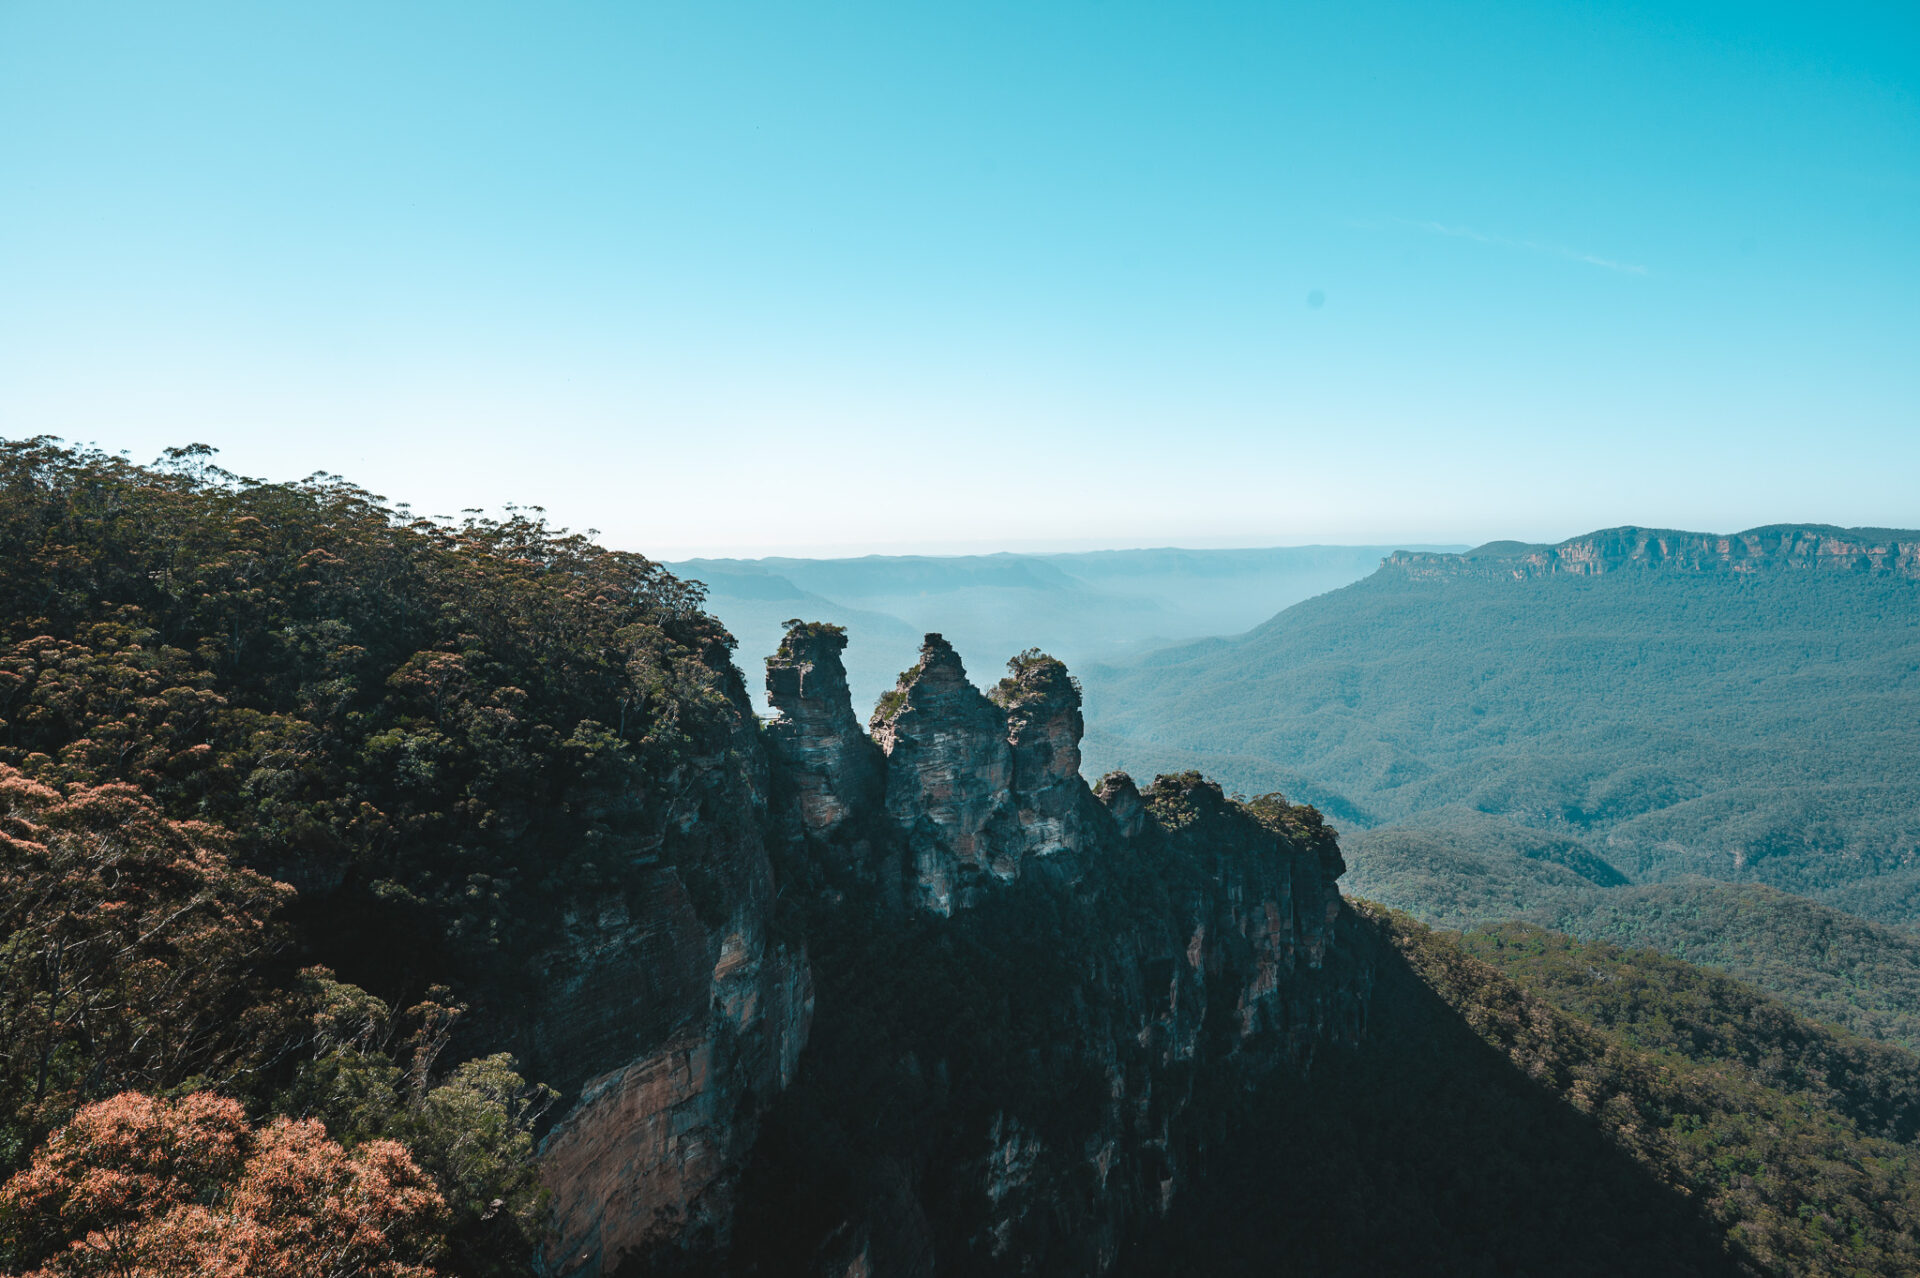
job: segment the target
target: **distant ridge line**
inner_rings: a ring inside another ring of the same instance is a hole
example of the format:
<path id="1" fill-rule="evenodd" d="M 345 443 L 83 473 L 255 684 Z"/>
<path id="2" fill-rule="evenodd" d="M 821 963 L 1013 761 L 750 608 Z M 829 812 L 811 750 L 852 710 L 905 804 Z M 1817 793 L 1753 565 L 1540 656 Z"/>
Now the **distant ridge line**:
<path id="1" fill-rule="evenodd" d="M 1415 579 L 1474 577 L 1522 580 L 1559 575 L 1590 576 L 1632 568 L 1746 574 L 1790 569 L 1857 572 L 1920 579 L 1920 531 L 1780 523 L 1729 535 L 1627 526 L 1600 530 L 1546 546 L 1501 540 L 1459 554 L 1401 550 L 1385 559 L 1382 570 L 1399 571 Z"/>

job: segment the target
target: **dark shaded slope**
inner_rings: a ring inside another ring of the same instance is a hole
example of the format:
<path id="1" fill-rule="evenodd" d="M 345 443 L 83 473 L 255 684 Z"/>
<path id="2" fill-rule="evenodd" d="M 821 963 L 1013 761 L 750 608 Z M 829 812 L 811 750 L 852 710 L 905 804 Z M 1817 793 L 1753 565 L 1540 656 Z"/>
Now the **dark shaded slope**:
<path id="1" fill-rule="evenodd" d="M 1125 1261 L 1120 1272 L 1136 1278 L 1237 1274 L 1342 1275 L 1420 1274 L 1727 1275 L 1741 1273 L 1718 1226 L 1681 1192 L 1614 1145 L 1601 1118 L 1575 1109 L 1494 1044 L 1477 1035 L 1461 1012 L 1471 998 L 1446 999 L 1419 968 L 1377 935 L 1379 962 L 1368 1042 L 1323 1056 L 1312 1073 L 1248 1097 L 1194 1190 L 1180 1199 L 1159 1239 Z M 1604 1052 L 1571 1023 L 1549 1023 L 1584 1060 Z"/>
<path id="2" fill-rule="evenodd" d="M 1368 1042 L 1321 1057 L 1310 1076 L 1256 1094 L 1152 1247 L 1131 1258 L 1132 1274 L 1298 1273 L 1589 1274 L 1647 1273 L 1895 1274 L 1913 1271 L 1920 1209 L 1911 1139 L 1920 1058 L 1817 1027 L 1741 984 L 1652 954 L 1585 945 L 1530 928 L 1455 937 L 1361 905 L 1381 954 Z"/>
<path id="3" fill-rule="evenodd" d="M 1645 947 L 1723 969 L 1777 995 L 1803 1014 L 1873 1038 L 1920 1050 L 1920 942 L 1908 932 L 1868 922 L 1813 901 L 1763 886 L 1688 880 L 1574 895 L 1541 919 L 1557 930 L 1583 937 Z"/>

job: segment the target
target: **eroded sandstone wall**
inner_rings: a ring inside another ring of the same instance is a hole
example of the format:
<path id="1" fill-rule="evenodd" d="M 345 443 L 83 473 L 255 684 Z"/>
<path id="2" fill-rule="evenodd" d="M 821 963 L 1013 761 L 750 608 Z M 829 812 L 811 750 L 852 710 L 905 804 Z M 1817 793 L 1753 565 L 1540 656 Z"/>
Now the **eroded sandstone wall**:
<path id="1" fill-rule="evenodd" d="M 1508 542 L 1493 543 L 1462 554 L 1400 551 L 1385 560 L 1386 567 L 1416 578 L 1433 579 L 1468 576 L 1522 580 L 1550 576 L 1590 576 L 1630 569 L 1658 568 L 1686 572 L 1720 572 L 1745 575 L 1776 571 L 1829 571 L 1920 578 L 1920 534 L 1909 531 L 1804 525 L 1774 525 L 1727 535 L 1624 526 L 1590 533 L 1551 546 Z"/>
<path id="2" fill-rule="evenodd" d="M 612 898 L 582 900 L 535 983 L 543 992 L 541 1060 L 563 1063 L 570 1107 L 542 1145 L 557 1227 L 549 1271 L 593 1278 L 653 1246 L 698 1253 L 725 1272 L 743 1241 L 732 1236 L 737 1212 L 820 1213 L 817 1193 L 798 1206 L 771 1201 L 808 1176 L 759 1143 L 762 1120 L 864 1129 L 887 1123 L 838 1090 L 841 1076 L 869 1070 L 879 1092 L 921 1096 L 937 1112 L 881 1143 L 890 1153 L 848 1152 L 848 1197 L 827 1213 L 808 1252 L 751 1263 L 804 1274 L 930 1275 L 955 1267 L 1096 1275 L 1172 1204 L 1221 1099 L 1288 1066 L 1304 1067 L 1323 1043 L 1361 1033 L 1371 972 L 1343 939 L 1337 844 L 1312 809 L 1236 804 L 1198 776 L 1161 777 L 1145 792 L 1117 774 L 1092 791 L 1080 776 L 1081 693 L 1062 665 L 1036 652 L 1021 654 L 989 694 L 974 688 L 955 650 L 936 634 L 863 732 L 849 702 L 837 627 L 796 624 L 766 670 L 774 719 L 758 729 L 744 705 L 729 749 L 689 763 L 675 782 L 635 888 Z M 952 1047 L 944 1030 L 1005 999 L 1031 1006 L 1006 1027 Z M 807 1050 L 818 984 L 841 1000 L 826 1021 L 840 1037 Z M 915 1010 L 897 1006 L 904 971 L 925 959 L 932 974 Z M 906 941 L 882 970 L 852 966 L 890 937 Z M 1080 1080 L 1055 1103 L 1035 1104 L 1060 1078 Z M 995 963 L 952 960 L 987 945 Z M 980 1074 L 987 1058 L 1012 1067 Z"/>
<path id="3" fill-rule="evenodd" d="M 688 759 L 651 794 L 632 800 L 650 806 L 651 841 L 622 850 L 624 890 L 578 898 L 564 921 L 562 941 L 538 960 L 528 982 L 536 1031 L 529 1052 L 541 1077 L 561 1088 L 565 1110 L 541 1143 L 542 1179 L 553 1195 L 553 1234 L 541 1262 L 549 1274 L 594 1278 L 612 1271 L 623 1255 L 667 1240 L 695 1238 L 724 1247 L 732 1219 L 735 1181 L 756 1135 L 760 1111 L 793 1078 L 814 1010 L 811 974 L 803 947 L 773 936 L 776 885 L 768 838 L 769 768 L 744 690 L 736 681 L 726 690 L 734 709 L 734 731 L 709 754 Z"/>
<path id="4" fill-rule="evenodd" d="M 894 841 L 874 855 L 846 856 L 829 836 L 809 846 L 829 885 L 814 913 L 828 985 L 857 1006 L 833 1006 L 800 1074 L 791 1106 L 797 1129 L 851 1148 L 829 1177 L 868 1187 L 814 1224 L 810 1251 L 779 1258 L 797 1273 L 921 1276 L 951 1271 L 1097 1275 L 1171 1207 L 1231 1098 L 1287 1069 L 1306 1069 L 1324 1044 L 1361 1034 L 1373 975 L 1337 892 L 1338 844 L 1314 811 L 1275 800 L 1244 806 L 1195 774 L 1160 778 L 1144 793 L 1124 774 L 1104 778 L 1097 797 L 1079 775 L 1080 696 L 1064 666 L 1035 652 L 1014 658 L 1007 678 L 982 695 L 942 637 L 928 635 L 919 661 L 874 713 L 873 738 L 886 754 L 886 821 Z M 762 1191 L 815 1177 L 819 1167 L 781 1163 L 760 1168 Z M 910 1126 L 867 1146 L 877 1114 L 914 1113 Z M 819 1205 L 775 1200 L 755 1218 L 790 1221 Z M 882 888 L 899 877 L 908 885 L 897 913 Z"/>

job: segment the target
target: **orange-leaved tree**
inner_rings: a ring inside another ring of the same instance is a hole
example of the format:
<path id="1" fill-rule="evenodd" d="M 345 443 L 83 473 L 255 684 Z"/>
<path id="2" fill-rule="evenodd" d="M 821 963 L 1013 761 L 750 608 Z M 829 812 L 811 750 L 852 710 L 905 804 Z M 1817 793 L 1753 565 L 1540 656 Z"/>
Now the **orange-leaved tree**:
<path id="1" fill-rule="evenodd" d="M 262 959 L 276 946 L 271 916 L 292 889 L 231 863 L 222 850 L 226 838 L 211 826 L 169 820 L 128 784 L 51 788 L 0 765 L 0 1097 L 0 1173 L 81 1104 L 130 1088 L 161 1089 L 251 1078 L 296 1034 L 291 1007 L 265 989 Z"/>
<path id="2" fill-rule="evenodd" d="M 430 1180 L 395 1141 L 369 1140 L 349 1155 L 318 1122 L 275 1119 L 264 1128 L 251 1128 L 238 1102 L 201 1091 L 172 1102 L 130 1092 L 85 1107 L 35 1154 L 32 1164 L 0 1188 L 0 1233 L 9 1238 L 12 1264 L 31 1268 L 27 1278 L 148 1278 L 192 1274 L 205 1278 L 431 1278 L 433 1259 L 441 1249 L 444 1203 Z"/>

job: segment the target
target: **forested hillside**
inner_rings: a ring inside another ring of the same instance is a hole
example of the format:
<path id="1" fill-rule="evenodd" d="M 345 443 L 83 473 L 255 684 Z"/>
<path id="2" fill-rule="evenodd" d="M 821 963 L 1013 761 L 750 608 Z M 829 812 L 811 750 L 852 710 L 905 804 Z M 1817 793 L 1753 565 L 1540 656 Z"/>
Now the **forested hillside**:
<path id="1" fill-rule="evenodd" d="M 1311 1075 L 1251 1097 L 1197 1192 L 1178 1203 L 1165 1235 L 1125 1270 L 1137 1274 L 1301 1273 L 1324 1274 L 1905 1274 L 1920 1261 L 1920 1152 L 1913 1143 L 1920 1058 L 1811 1024 L 1758 992 L 1675 961 L 1513 926 L 1465 936 L 1433 932 L 1408 918 L 1362 905 L 1383 956 L 1368 1042 L 1331 1053 Z"/>
<path id="2" fill-rule="evenodd" d="M 1920 774 L 1905 764 L 1920 751 L 1920 581 L 1904 568 L 1877 567 L 1864 555 L 1840 569 L 1761 550 L 1729 567 L 1714 560 L 1645 553 L 1644 546 L 1699 536 L 1642 533 L 1605 571 L 1584 572 L 1612 533 L 1554 548 L 1490 547 L 1466 556 L 1400 555 L 1367 580 L 1294 606 L 1244 637 L 1167 650 L 1129 667 L 1086 672 L 1096 714 L 1088 750 L 1093 766 L 1198 765 L 1244 789 L 1337 794 L 1345 826 L 1435 828 L 1445 843 L 1464 811 L 1581 846 L 1587 879 L 1597 862 L 1636 882 L 1692 875 L 1769 884 L 1902 925 L 1920 913 Z M 1533 869 L 1549 897 L 1571 861 L 1527 855 L 1502 863 L 1517 906 L 1528 905 Z M 1875 530 L 1759 530 L 1814 543 L 1870 543 Z"/>
<path id="3" fill-rule="evenodd" d="M 1885 1041 L 1920 1049 L 1920 942 L 1910 930 L 1873 923 L 1819 902 L 1761 885 L 1690 878 L 1632 885 L 1588 869 L 1584 844 L 1481 815 L 1446 809 L 1415 824 L 1349 832 L 1342 839 L 1351 863 L 1342 890 L 1411 912 L 1437 927 L 1460 928 L 1519 919 L 1581 937 L 1649 948 L 1696 963 L 1720 967 L 1775 994 L 1804 1014 Z"/>
<path id="4" fill-rule="evenodd" d="M 165 1222 L 188 1204 L 228 1204 L 204 1247 L 238 1246 L 273 1179 L 262 1159 L 298 1156 L 314 1177 L 367 1178 L 316 1132 L 383 1161 L 383 1183 L 410 1185 L 367 1273 L 436 1258 L 460 1273 L 525 1272 L 545 1223 L 531 1134 L 561 1065 L 526 1039 L 526 960 L 559 928 L 562 902 L 585 886 L 618 894 L 631 880 L 620 846 L 661 846 L 650 796 L 693 755 L 724 750 L 730 720 L 728 642 L 691 589 L 647 562 L 547 528 L 531 513 L 452 526 L 404 518 L 336 476 L 272 485 L 219 472 L 201 449 L 180 449 L 156 470 L 33 439 L 0 446 L 0 935 L 0 1168 L 12 1172 L 79 1111 L 88 1114 L 6 1199 L 17 1228 L 0 1232 L 15 1265 L 56 1257 L 62 1228 L 134 1229 L 142 1247 L 187 1247 Z M 78 1210 L 72 1187 L 100 1160 L 169 1159 L 207 1142 L 212 1162 L 148 1196 Z M 83 1110 L 128 1090 L 172 1096 L 206 1088 L 244 1103 L 240 1110 Z M 372 1228 L 380 1194 L 366 1212 L 313 1224 L 314 1230 Z"/>

